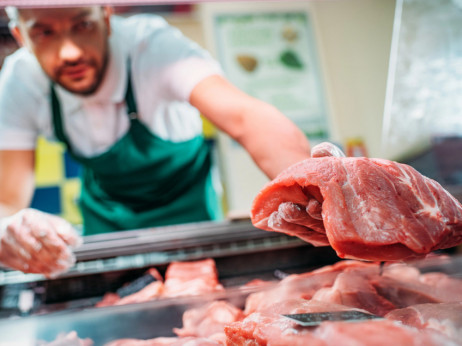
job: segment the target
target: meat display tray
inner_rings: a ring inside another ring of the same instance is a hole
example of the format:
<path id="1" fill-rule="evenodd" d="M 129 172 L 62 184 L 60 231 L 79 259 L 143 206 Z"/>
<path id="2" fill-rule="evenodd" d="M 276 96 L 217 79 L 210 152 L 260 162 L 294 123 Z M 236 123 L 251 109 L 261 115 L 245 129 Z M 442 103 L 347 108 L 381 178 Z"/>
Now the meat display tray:
<path id="1" fill-rule="evenodd" d="M 102 345 L 113 340 L 124 338 L 148 339 L 158 337 L 165 337 L 174 336 L 172 328 L 182 328 L 182 316 L 185 311 L 218 300 L 225 300 L 240 308 L 244 307 L 246 297 L 253 292 L 272 288 L 278 281 L 268 283 L 266 286 L 241 288 L 229 287 L 224 292 L 218 292 L 204 296 L 172 298 L 122 306 L 112 306 L 100 308 L 81 308 L 71 309 L 39 315 L 4 319 L 0 320 L 0 344 L 9 344 L 27 346 L 36 344 L 37 340 L 52 341 L 60 334 L 75 331 L 80 338 L 91 338 L 95 345 Z M 443 259 L 427 260 L 421 263 L 418 261 L 412 264 L 419 268 L 421 272 L 443 272 L 453 277 L 462 277 L 462 256 L 449 256 Z"/>
<path id="2" fill-rule="evenodd" d="M 77 263 L 70 271 L 51 281 L 40 275 L 5 270 L 0 273 L 0 319 L 20 317 L 89 308 L 99 301 L 106 292 L 114 292 L 123 285 L 143 275 L 148 268 L 155 267 L 163 275 L 168 264 L 174 261 L 189 261 L 210 258 L 215 259 L 220 281 L 225 287 L 236 287 L 255 278 L 266 279 L 274 279 L 282 273 L 302 271 L 337 262 L 338 258 L 330 248 L 315 248 L 299 239 L 278 233 L 262 231 L 253 227 L 248 219 L 239 221 L 209 222 L 130 231 L 85 237 L 83 246 L 76 250 Z"/>

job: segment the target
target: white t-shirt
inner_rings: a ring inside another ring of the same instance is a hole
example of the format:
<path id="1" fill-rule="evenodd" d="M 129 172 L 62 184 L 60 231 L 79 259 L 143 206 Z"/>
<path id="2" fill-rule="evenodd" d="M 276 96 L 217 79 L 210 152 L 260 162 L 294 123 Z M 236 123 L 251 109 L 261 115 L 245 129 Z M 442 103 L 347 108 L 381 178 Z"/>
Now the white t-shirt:
<path id="1" fill-rule="evenodd" d="M 127 132 L 129 125 L 124 98 L 127 84 L 127 63 L 130 56 L 132 68 L 132 82 L 140 120 L 156 135 L 163 139 L 177 142 L 191 139 L 202 132 L 202 124 L 198 111 L 188 103 L 190 94 L 195 85 L 210 75 L 223 74 L 218 63 L 204 50 L 195 43 L 184 37 L 178 29 L 171 27 L 163 18 L 153 15 L 138 15 L 126 18 L 113 16 L 111 20 L 110 53 L 107 72 L 100 86 L 95 94 L 88 96 L 74 95 L 57 85 L 56 91 L 61 104 L 65 130 L 76 153 L 88 157 L 100 154 L 106 150 Z M 34 56 L 23 47 L 6 58 L 0 74 L 0 149 L 21 150 L 35 149 L 38 135 L 44 135 L 47 139 L 55 140 L 50 107 L 50 83 Z"/>

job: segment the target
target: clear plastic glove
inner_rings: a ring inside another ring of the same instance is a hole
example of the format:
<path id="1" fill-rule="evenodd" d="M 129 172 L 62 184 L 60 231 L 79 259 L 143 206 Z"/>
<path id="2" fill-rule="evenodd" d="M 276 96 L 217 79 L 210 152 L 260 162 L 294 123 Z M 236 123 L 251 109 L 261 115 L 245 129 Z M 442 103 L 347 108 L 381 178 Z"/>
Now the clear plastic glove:
<path id="1" fill-rule="evenodd" d="M 17 213 L 0 221 L 0 263 L 8 267 L 28 273 L 41 273 L 48 277 L 53 277 L 68 270 L 75 262 L 75 257 L 71 249 L 78 246 L 83 242 L 75 230 L 67 221 L 59 217 L 33 209 L 25 209 Z"/>
<path id="2" fill-rule="evenodd" d="M 325 157 L 329 156 L 334 157 L 344 157 L 346 156 L 341 149 L 334 145 L 334 144 L 327 142 L 323 142 L 311 148 L 311 156 L 314 158 Z"/>
<path id="3" fill-rule="evenodd" d="M 278 210 L 272 213 L 268 221 L 268 226 L 275 231 L 282 231 L 299 235 L 302 234 L 310 238 L 310 243 L 320 246 L 329 244 L 326 237 L 322 217 L 322 197 L 319 191 L 315 189 L 307 189 L 305 192 L 308 197 L 308 202 L 304 205 L 298 204 L 291 202 L 285 202 L 279 205 Z M 322 142 L 311 149 L 311 158 L 332 157 L 346 157 L 340 148 L 329 142 Z M 312 230 L 313 230 L 319 233 L 313 233 Z"/>
<path id="4" fill-rule="evenodd" d="M 67 334 L 63 333 L 57 336 L 57 337 L 54 341 L 47 343 L 49 342 L 40 341 L 38 342 L 38 346 L 93 346 L 94 344 L 92 340 L 88 338 L 84 339 L 80 339 L 75 331 L 72 331 Z"/>

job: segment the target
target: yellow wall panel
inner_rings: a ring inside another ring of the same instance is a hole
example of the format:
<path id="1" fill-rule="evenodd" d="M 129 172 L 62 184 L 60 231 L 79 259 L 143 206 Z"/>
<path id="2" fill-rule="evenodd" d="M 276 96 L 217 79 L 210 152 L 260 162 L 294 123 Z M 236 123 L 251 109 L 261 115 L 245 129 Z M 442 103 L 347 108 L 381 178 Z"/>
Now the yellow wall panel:
<path id="1" fill-rule="evenodd" d="M 65 152 L 64 144 L 51 142 L 40 136 L 37 143 L 36 154 L 35 181 L 36 183 L 36 192 L 32 206 L 37 209 L 57 214 L 73 224 L 78 225 L 82 223 L 82 217 L 78 203 L 78 199 L 80 195 L 81 183 L 80 178 L 76 176 L 69 176 L 70 172 L 66 173 Z M 58 188 L 59 204 L 58 209 L 53 205 L 53 211 L 50 210 L 51 206 L 55 201 L 52 194 L 50 198 L 50 188 Z"/>
<path id="2" fill-rule="evenodd" d="M 38 140 L 36 151 L 36 167 L 35 174 L 36 186 L 47 186 L 60 184 L 64 177 L 64 169 L 63 160 L 64 148 L 62 144 L 50 142 L 41 137 Z"/>
<path id="3" fill-rule="evenodd" d="M 72 178 L 74 179 L 69 179 L 62 183 L 61 189 L 62 212 L 61 216 L 68 221 L 73 224 L 82 224 L 82 219 L 78 203 L 78 199 L 80 195 L 81 182 L 79 178 Z"/>
<path id="4" fill-rule="evenodd" d="M 210 139 L 214 138 L 216 135 L 216 129 L 213 124 L 208 121 L 205 117 L 201 116 L 203 125 L 203 133 L 205 138 Z"/>

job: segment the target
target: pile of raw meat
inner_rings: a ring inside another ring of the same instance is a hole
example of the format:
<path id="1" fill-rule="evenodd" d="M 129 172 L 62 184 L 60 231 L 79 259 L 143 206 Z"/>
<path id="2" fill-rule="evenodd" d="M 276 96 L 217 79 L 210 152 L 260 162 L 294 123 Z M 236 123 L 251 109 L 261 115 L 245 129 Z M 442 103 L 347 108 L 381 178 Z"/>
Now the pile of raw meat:
<path id="1" fill-rule="evenodd" d="M 392 345 L 396 346 L 423 345 L 462 345 L 462 280 L 437 272 L 421 273 L 416 267 L 401 263 L 387 264 L 381 269 L 378 263 L 345 260 L 307 273 L 290 275 L 273 285 L 261 285 L 262 289 L 249 295 L 243 307 L 235 306 L 225 300 L 218 300 L 198 308 L 186 311 L 183 316 L 183 327 L 172 329 L 178 337 L 160 337 L 148 340 L 125 339 L 112 341 L 108 346 L 165 345 L 345 345 Z M 380 319 L 357 322 L 322 322 L 318 327 L 302 327 L 282 314 L 340 311 L 353 309 L 384 317 Z M 209 268 L 206 272 L 216 274 L 216 270 L 210 270 L 213 260 L 208 260 L 189 263 L 174 263 L 176 268 L 183 266 L 197 269 L 204 265 Z M 210 287 L 201 286 L 205 294 L 222 287 L 218 284 L 218 277 L 209 276 Z M 196 275 L 189 271 L 189 280 L 193 283 Z M 188 286 L 188 280 L 183 280 L 181 284 Z"/>
<path id="2" fill-rule="evenodd" d="M 165 282 L 159 272 L 154 268 L 149 269 L 144 278 L 146 282 L 146 276 L 151 277 L 151 282 L 141 287 L 139 283 L 131 283 L 127 286 L 135 286 L 136 293 L 126 294 L 108 292 L 103 298 L 104 299 L 95 305 L 101 307 L 113 305 L 121 305 L 144 302 L 157 299 L 170 298 L 181 296 L 199 295 L 224 290 L 223 286 L 219 283 L 217 270 L 213 259 L 205 259 L 205 260 L 193 262 L 172 262 L 168 267 L 165 274 Z M 124 288 L 118 291 L 123 292 Z"/>
<path id="3" fill-rule="evenodd" d="M 298 237 L 316 246 L 331 246 L 341 258 L 377 261 L 397 260 L 422 256 L 439 249 L 454 247 L 462 243 L 462 205 L 437 182 L 422 175 L 410 166 L 392 161 L 378 159 L 326 156 L 324 152 L 311 158 L 293 165 L 264 187 L 254 200 L 251 212 L 252 222 L 255 226 L 264 230 L 281 232 Z"/>

